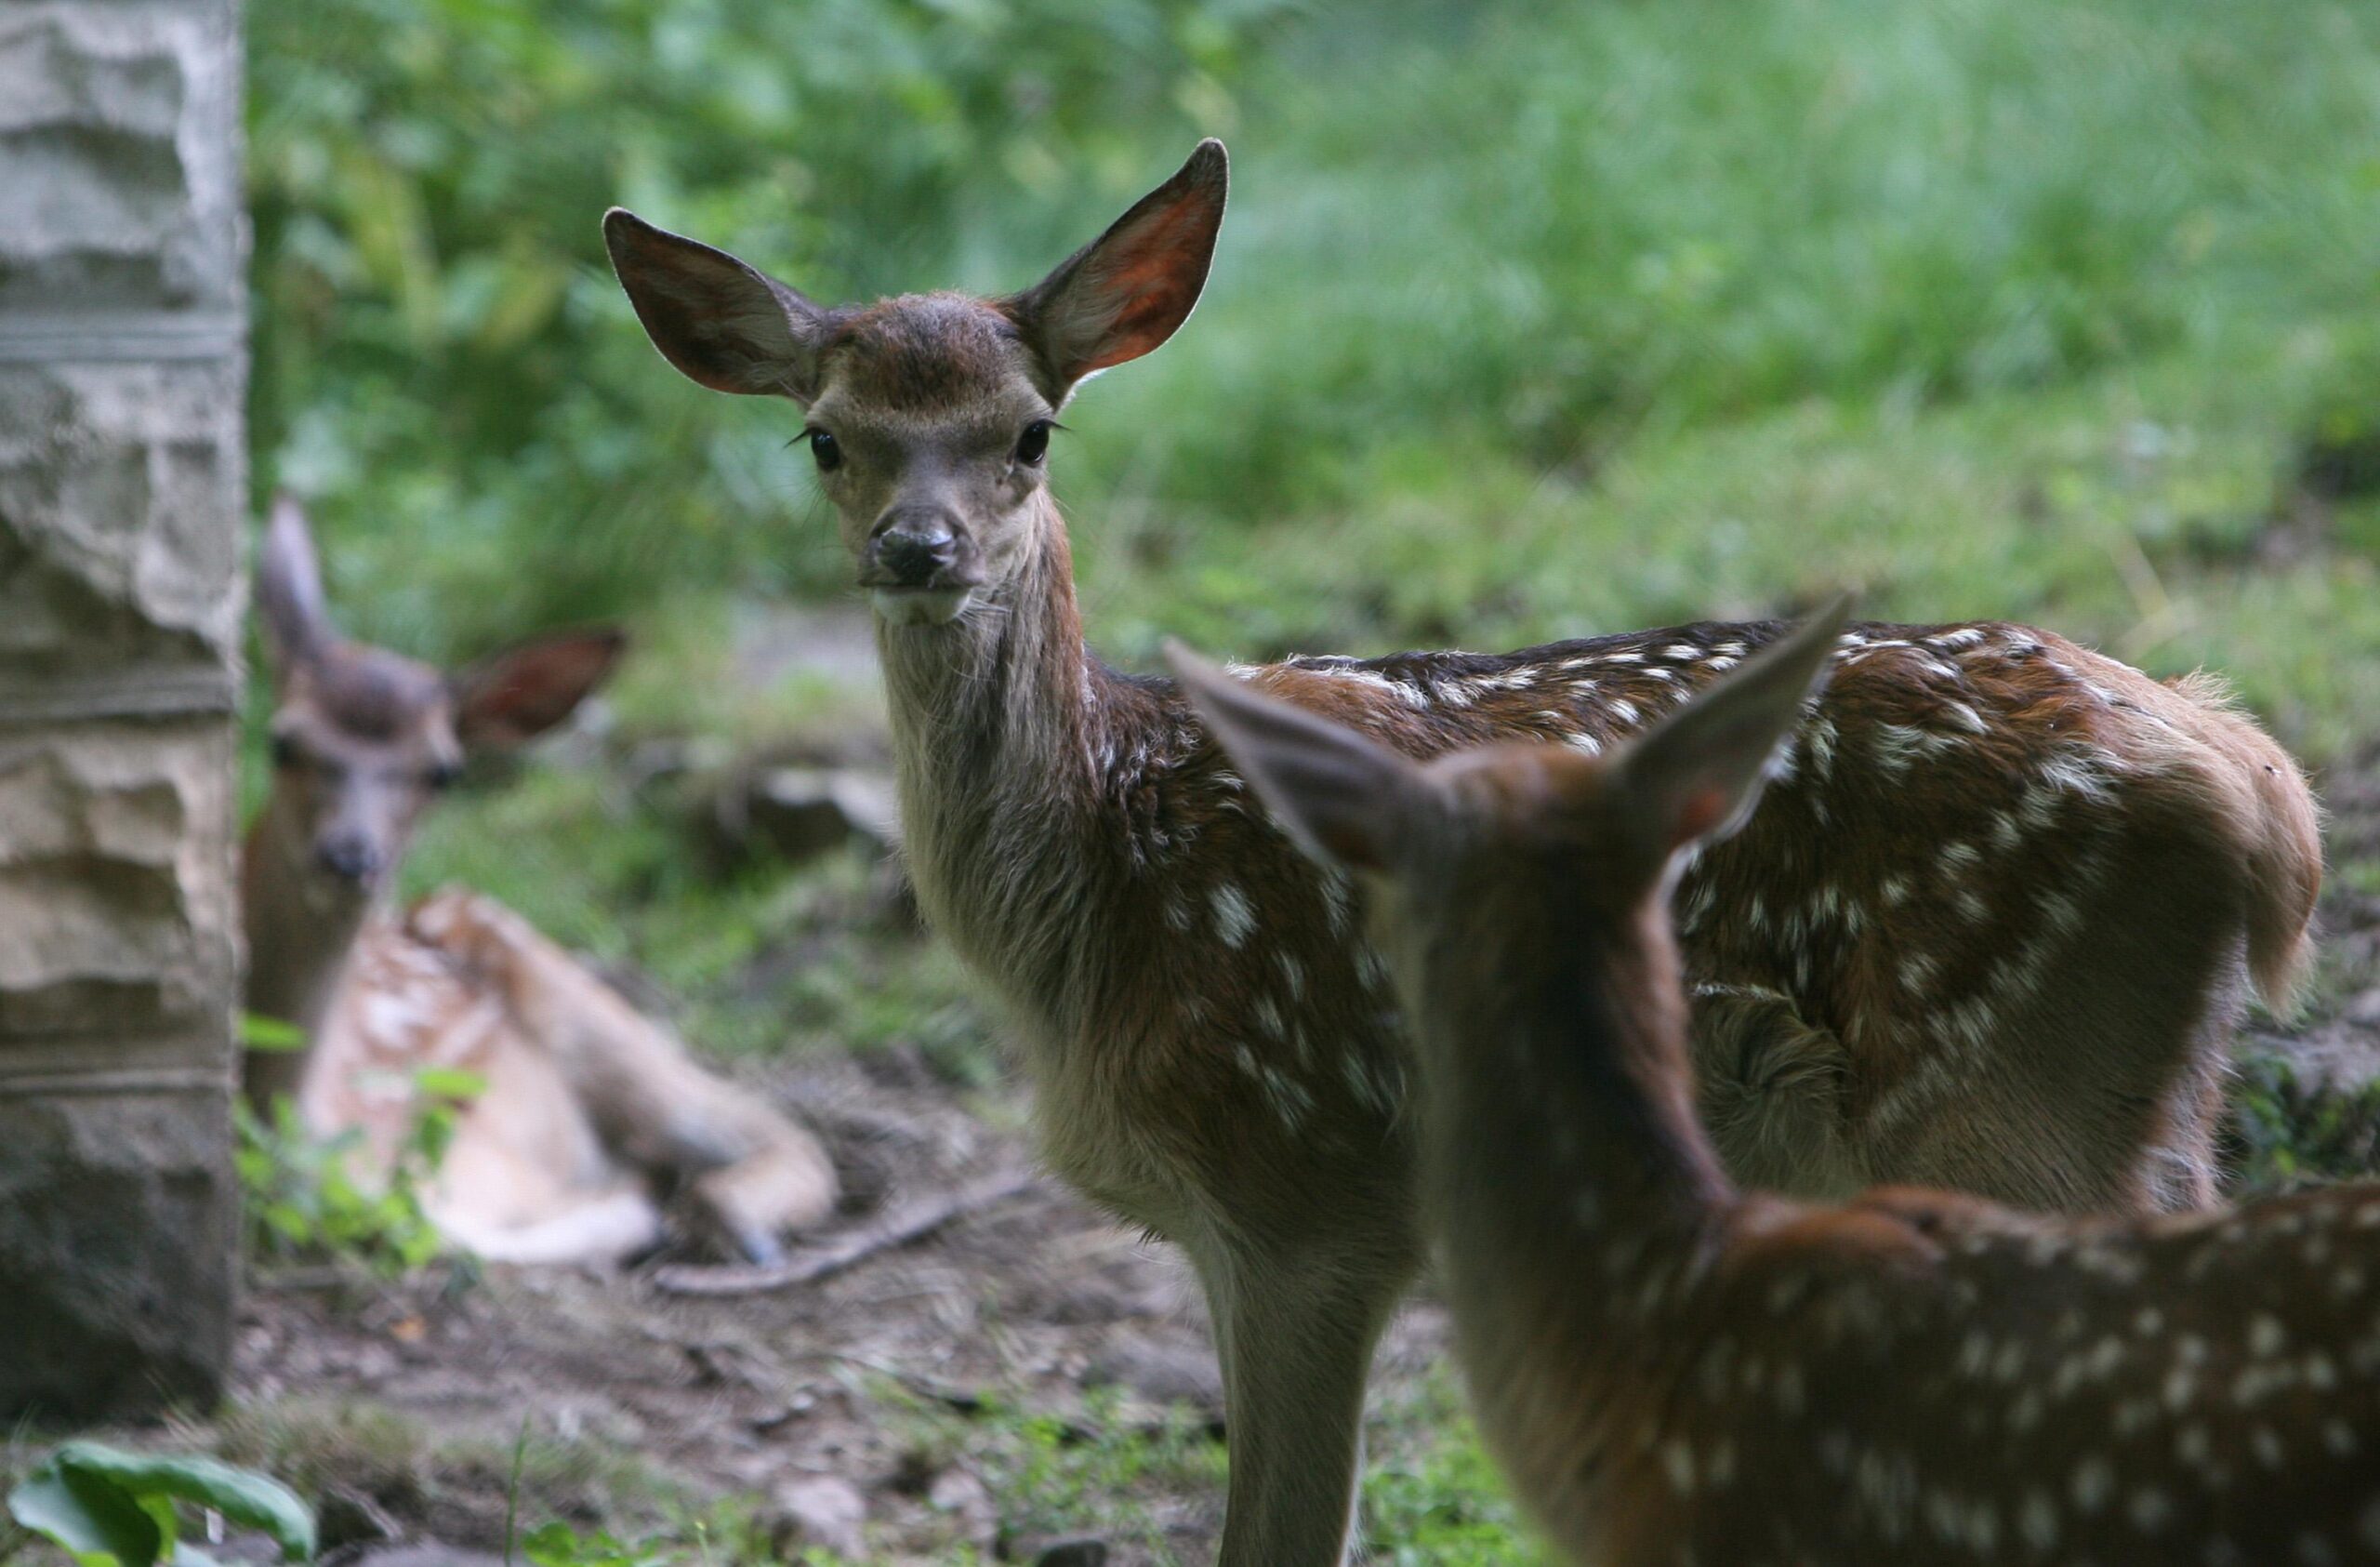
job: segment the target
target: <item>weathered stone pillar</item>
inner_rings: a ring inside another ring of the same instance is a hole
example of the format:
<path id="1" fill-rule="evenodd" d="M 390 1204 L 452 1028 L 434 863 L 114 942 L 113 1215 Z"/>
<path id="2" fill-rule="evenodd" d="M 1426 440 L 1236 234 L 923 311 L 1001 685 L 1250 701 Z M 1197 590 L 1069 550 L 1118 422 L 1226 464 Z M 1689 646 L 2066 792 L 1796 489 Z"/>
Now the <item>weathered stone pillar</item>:
<path id="1" fill-rule="evenodd" d="M 229 1355 L 237 1202 L 228 1120 L 237 960 L 231 873 L 240 520 L 244 515 L 245 232 L 238 184 L 239 58 L 234 0 L 0 0 L 0 1412 L 121 1414 L 212 1398 Z"/>

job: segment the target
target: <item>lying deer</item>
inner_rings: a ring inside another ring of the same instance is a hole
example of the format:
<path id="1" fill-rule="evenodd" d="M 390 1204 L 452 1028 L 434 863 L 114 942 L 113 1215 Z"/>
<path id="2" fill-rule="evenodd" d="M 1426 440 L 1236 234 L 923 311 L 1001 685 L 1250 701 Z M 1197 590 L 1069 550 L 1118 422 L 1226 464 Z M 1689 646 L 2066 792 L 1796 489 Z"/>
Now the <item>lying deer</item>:
<path id="1" fill-rule="evenodd" d="M 2110 1221 L 2036 1218 L 1945 1191 L 1884 1188 L 1829 1207 L 1740 1189 L 1696 1119 L 1685 997 L 1665 895 L 1689 857 L 1744 819 L 1783 740 L 1802 723 L 1843 625 L 1838 609 L 1774 642 L 1638 738 L 1593 758 L 1559 746 L 1509 743 L 1417 764 L 1347 725 L 1260 693 L 1183 655 L 1176 665 L 1211 731 L 1292 838 L 1373 889 L 1374 927 L 1421 1047 L 1423 1189 L 1481 1428 L 1534 1515 L 1575 1561 L 1598 1564 L 1993 1563 L 2326 1563 L 2380 1560 L 2380 1184 L 2340 1188 L 2223 1213 Z M 1872 630 L 1839 654 L 1847 677 Z"/>
<path id="2" fill-rule="evenodd" d="M 1221 1560 L 1230 1567 L 1322 1567 L 1345 1552 L 1366 1370 L 1375 1335 L 1417 1263 L 1405 1044 L 1344 883 L 1318 872 L 1254 806 L 1170 684 L 1114 672 L 1087 651 L 1049 464 L 1056 415 L 1085 378 L 1157 349 L 1188 316 L 1206 278 L 1225 202 L 1225 155 L 1211 140 L 1094 242 L 1025 292 L 986 300 L 945 292 L 830 309 L 728 255 L 614 210 L 604 221 L 612 262 L 660 353 L 707 388 L 790 398 L 878 623 L 909 864 L 922 910 L 1022 1023 L 1047 1155 L 1081 1190 L 1186 1249 L 1209 1297 L 1225 1373 L 1233 1455 Z M 1721 1148 L 1748 1175 L 1808 1192 L 1849 1191 L 1879 1176 L 1942 1182 L 2042 1207 L 2149 1209 L 2206 1202 L 2225 1045 L 2249 976 L 2279 998 L 2299 962 L 2320 872 L 2312 804 L 2295 767 L 2264 736 L 2194 684 L 2170 687 L 2043 631 L 1979 624 L 1867 630 L 1762 817 L 1683 883 L 1699 1070 L 1726 1123 Z M 1583 754 L 1612 746 L 1744 657 L 1771 627 L 1706 624 L 1510 653 L 1298 658 L 1262 672 L 1263 684 L 1417 758 L 1501 739 L 1554 739 Z"/>
<path id="3" fill-rule="evenodd" d="M 490 1260 L 537 1262 L 620 1258 L 652 1247 L 664 1234 L 659 1191 L 683 1185 L 697 1221 L 756 1260 L 775 1256 L 778 1234 L 825 1216 L 837 1196 L 833 1168 L 812 1137 L 747 1094 L 700 1070 L 680 1043 L 508 910 L 469 893 L 443 892 L 400 919 L 386 898 L 420 815 L 473 750 L 509 749 L 557 725 L 607 676 L 621 644 L 615 631 L 568 633 L 524 644 L 451 676 L 385 650 L 343 641 L 330 626 L 310 531 L 294 503 L 277 504 L 259 558 L 257 596 L 276 679 L 271 790 L 243 850 L 248 1010 L 305 1029 L 308 1049 L 249 1055 L 245 1085 L 258 1106 L 289 1093 L 313 1135 L 358 1134 L 357 1174 L 385 1181 L 429 1103 L 419 1085 L 424 1067 L 469 1071 L 485 1085 L 463 1109 L 424 1206 L 443 1234 Z"/>

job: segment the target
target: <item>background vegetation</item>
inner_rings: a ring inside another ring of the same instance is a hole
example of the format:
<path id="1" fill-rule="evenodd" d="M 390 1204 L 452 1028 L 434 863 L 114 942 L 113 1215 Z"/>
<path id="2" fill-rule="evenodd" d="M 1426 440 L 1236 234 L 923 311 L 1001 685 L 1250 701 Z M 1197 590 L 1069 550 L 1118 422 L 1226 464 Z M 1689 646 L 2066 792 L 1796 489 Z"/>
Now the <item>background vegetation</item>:
<path id="1" fill-rule="evenodd" d="M 1236 153 L 1235 199 L 1208 300 L 1175 345 L 1085 392 L 1052 465 L 1074 520 L 1093 641 L 1143 666 L 1165 631 L 1233 654 L 1445 643 L 1491 646 L 1664 620 L 1765 612 L 1858 580 L 1880 616 L 2041 620 L 2162 673 L 2211 664 L 2315 762 L 2355 756 L 2380 713 L 2380 9 L 2307 0 L 2243 7 L 2188 0 L 1614 0 L 1567 7 L 1435 0 L 258 0 L 249 7 L 258 323 L 256 477 L 312 499 L 337 604 L 358 632 L 449 658 L 545 624 L 620 616 L 641 633 L 608 751 L 761 743 L 845 699 L 793 671 L 752 690 L 725 649 L 756 604 L 841 598 L 847 569 L 814 498 L 791 409 L 703 393 L 654 357 L 602 265 L 596 219 L 613 202 L 736 251 L 823 298 L 1029 282 L 1213 132 Z M 706 1042 L 766 1049 L 911 1040 L 974 1069 L 985 1030 L 947 958 L 884 944 L 857 863 L 799 878 L 693 867 L 675 809 L 614 769 L 550 770 L 445 808 L 413 869 L 417 883 L 464 873 L 567 939 L 646 973 Z M 1484 1467 L 1460 1437 L 1408 1447 L 1372 1486 L 1394 1560 L 1512 1560 Z"/>

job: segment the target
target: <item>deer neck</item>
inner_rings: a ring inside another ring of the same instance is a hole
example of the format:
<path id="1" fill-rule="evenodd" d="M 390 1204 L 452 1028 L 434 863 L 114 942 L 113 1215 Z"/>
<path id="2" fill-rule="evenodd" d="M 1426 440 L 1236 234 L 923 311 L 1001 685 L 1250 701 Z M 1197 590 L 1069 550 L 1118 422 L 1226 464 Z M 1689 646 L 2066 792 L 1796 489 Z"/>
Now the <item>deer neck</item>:
<path id="1" fill-rule="evenodd" d="M 1065 1011 L 1066 976 L 1076 958 L 1070 934 L 1084 927 L 1082 899 L 1097 887 L 1098 737 L 1130 720 L 1115 700 L 1128 685 L 1089 656 L 1077 609 L 1069 546 L 1055 507 L 1043 496 L 1024 565 L 952 623 L 932 628 L 878 623 L 907 859 L 922 910 L 959 952 L 1048 1021 Z"/>
<path id="2" fill-rule="evenodd" d="M 1448 1282 L 1481 1397 L 1527 1404 L 1542 1396 L 1557 1401 L 1523 1423 L 1594 1421 L 1621 1407 L 1614 1394 L 1642 1371 L 1710 1259 L 1738 1198 L 1694 1116 L 1677 961 L 1664 920 L 1649 902 L 1617 930 L 1581 921 L 1549 922 L 1541 936 L 1563 949 L 1539 964 L 1535 989 L 1468 1003 L 1449 990 L 1417 1006 L 1429 1085 L 1428 1188 L 1446 1240 Z M 1559 1372 L 1529 1359 L 1552 1347 L 1566 1360 Z"/>
<path id="3" fill-rule="evenodd" d="M 377 903 L 371 896 L 325 887 L 322 878 L 308 873 L 305 834 L 277 793 L 269 800 L 244 841 L 241 869 L 244 931 L 248 956 L 244 1004 L 248 1012 L 294 1024 L 311 1038 L 319 1030 L 360 933 Z M 277 1092 L 294 1093 L 303 1074 L 310 1050 L 252 1055 L 246 1075 L 251 1092 L 263 1099 Z"/>

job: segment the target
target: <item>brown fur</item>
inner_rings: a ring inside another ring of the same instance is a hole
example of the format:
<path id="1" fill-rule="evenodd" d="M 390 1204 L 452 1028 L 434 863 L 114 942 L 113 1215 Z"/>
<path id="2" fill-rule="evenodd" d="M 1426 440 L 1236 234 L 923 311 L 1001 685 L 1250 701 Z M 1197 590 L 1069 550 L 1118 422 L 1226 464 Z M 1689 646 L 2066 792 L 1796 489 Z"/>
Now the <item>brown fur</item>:
<path id="1" fill-rule="evenodd" d="M 1399 811 L 1376 832 L 1382 935 L 1421 1042 L 1427 1112 L 1422 1167 L 1462 1355 L 1486 1436 L 1527 1507 L 1571 1560 L 1606 1567 L 1680 1563 L 1924 1567 L 1945 1562 L 2184 1564 L 2380 1560 L 2380 1185 L 2343 1188 L 2222 1214 L 2116 1221 L 2035 1218 L 1946 1191 L 1881 1188 L 1831 1209 L 1737 1190 L 1693 1117 L 1681 966 L 1659 895 L 1664 848 L 1631 761 L 1591 760 L 1552 748 L 1507 748 L 1421 768 L 1383 763 L 1373 798 L 1422 794 L 1435 811 Z M 1792 719 L 1790 691 L 1768 733 L 1780 736 Z M 1252 774 L 1270 770 L 1235 740 Z"/>
<path id="2" fill-rule="evenodd" d="M 1342 1555 L 1370 1341 L 1418 1261 L 1405 1044 L 1347 887 L 1319 875 L 1250 797 L 1171 685 L 1113 672 L 1085 648 L 1065 531 L 1040 469 L 1012 457 L 1021 432 L 1056 414 L 1079 370 L 1153 347 L 1189 310 L 1222 213 L 1222 151 L 1212 146 L 1036 289 L 975 308 L 1013 325 L 1014 339 L 940 295 L 829 312 L 731 258 L 615 212 L 605 226 L 615 267 L 661 352 L 710 386 L 789 392 L 845 456 L 820 478 L 864 584 L 888 520 L 929 511 L 954 528 L 970 573 L 963 586 L 876 596 L 909 860 L 924 912 L 1012 1009 L 1027 1049 L 1048 1157 L 1082 1190 L 1185 1247 L 1205 1283 L 1221 1341 L 1234 1429 L 1225 1567 L 1321 1567 Z M 1726 1151 L 1799 1188 L 1845 1190 L 1879 1176 L 1947 1181 L 2050 1207 L 2174 1206 L 2209 1198 L 2211 1102 L 2252 920 L 2287 927 L 2293 905 L 2244 869 L 2238 827 L 2203 779 L 2231 764 L 2211 748 L 2136 739 L 2149 719 L 2095 693 L 2092 655 L 2040 632 L 1987 625 L 1871 629 L 1814 719 L 1812 750 L 1739 839 L 1710 856 L 1682 888 L 1695 979 L 1762 999 L 1712 1031 L 1701 1064 L 1710 1095 L 1733 1099 L 1742 1141 Z M 1418 758 L 1501 739 L 1608 747 L 1777 634 L 1765 625 L 1698 625 L 1495 655 L 1295 659 L 1256 673 L 1262 687 Z M 940 372 L 915 365 L 916 342 L 935 331 L 952 338 Z"/>

